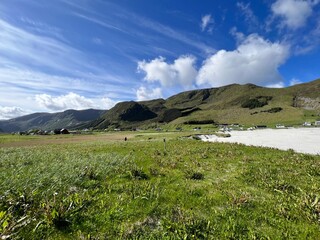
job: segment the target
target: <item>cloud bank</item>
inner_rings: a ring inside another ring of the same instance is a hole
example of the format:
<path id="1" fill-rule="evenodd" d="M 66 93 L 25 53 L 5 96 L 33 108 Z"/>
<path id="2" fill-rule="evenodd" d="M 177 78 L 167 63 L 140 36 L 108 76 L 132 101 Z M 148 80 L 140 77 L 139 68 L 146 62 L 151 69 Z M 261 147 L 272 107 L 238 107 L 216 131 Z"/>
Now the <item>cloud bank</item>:
<path id="1" fill-rule="evenodd" d="M 69 109 L 81 110 L 90 108 L 107 109 L 111 108 L 112 107 L 116 104 L 116 102 L 108 98 L 96 99 L 90 99 L 79 95 L 72 92 L 68 93 L 68 94 L 55 97 L 47 94 L 39 94 L 35 96 L 35 100 L 40 106 L 52 111 L 61 111 Z"/>
<path id="2" fill-rule="evenodd" d="M 18 117 L 24 115 L 29 113 L 23 110 L 19 107 L 4 107 L 0 106 L 0 120 L 5 120 Z"/>
<path id="3" fill-rule="evenodd" d="M 149 83 L 153 84 L 157 83 L 162 87 L 171 87 L 177 85 L 183 88 L 188 86 L 209 87 L 217 87 L 235 83 L 242 84 L 249 83 L 253 83 L 258 85 L 274 87 L 284 87 L 283 79 L 278 70 L 281 65 L 286 61 L 289 56 L 289 46 L 278 42 L 272 42 L 263 38 L 256 34 L 251 34 L 240 41 L 236 49 L 232 51 L 221 50 L 207 57 L 197 70 L 195 65 L 196 59 L 190 56 L 182 56 L 178 58 L 171 64 L 166 62 L 165 58 L 161 57 L 155 59 L 148 62 L 144 61 L 138 62 L 138 70 L 145 73 L 145 80 Z M 159 96 L 155 92 L 159 93 L 160 89 L 147 91 L 145 87 L 137 90 L 137 99 L 147 99 L 147 96 Z"/>

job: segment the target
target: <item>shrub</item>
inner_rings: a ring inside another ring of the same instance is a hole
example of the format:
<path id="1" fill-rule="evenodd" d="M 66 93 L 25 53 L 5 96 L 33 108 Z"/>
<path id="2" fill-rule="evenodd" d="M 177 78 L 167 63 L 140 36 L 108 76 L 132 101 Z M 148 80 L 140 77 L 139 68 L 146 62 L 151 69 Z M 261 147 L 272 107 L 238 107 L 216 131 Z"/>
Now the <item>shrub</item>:
<path id="1" fill-rule="evenodd" d="M 194 180 L 203 180 L 204 178 L 204 174 L 199 172 L 188 172 L 187 174 L 187 178 Z"/>
<path id="2" fill-rule="evenodd" d="M 144 172 L 142 171 L 144 170 L 138 169 L 133 169 L 132 168 L 131 173 L 132 178 L 140 180 L 145 180 L 149 179 L 149 176 Z"/>
<path id="3" fill-rule="evenodd" d="M 252 109 L 265 106 L 266 104 L 267 106 L 267 102 L 261 101 L 260 101 L 257 99 L 250 99 L 246 101 L 240 106 L 243 108 L 247 108 Z"/>
<path id="4" fill-rule="evenodd" d="M 283 110 L 281 107 L 274 107 L 276 108 L 272 108 L 268 110 L 262 112 L 275 113 L 279 112 Z"/>
<path id="5" fill-rule="evenodd" d="M 259 97 L 249 99 L 242 103 L 241 107 L 243 108 L 247 108 L 252 109 L 262 107 L 268 104 L 268 101 L 272 100 L 272 97 L 270 96 L 257 96 Z"/>

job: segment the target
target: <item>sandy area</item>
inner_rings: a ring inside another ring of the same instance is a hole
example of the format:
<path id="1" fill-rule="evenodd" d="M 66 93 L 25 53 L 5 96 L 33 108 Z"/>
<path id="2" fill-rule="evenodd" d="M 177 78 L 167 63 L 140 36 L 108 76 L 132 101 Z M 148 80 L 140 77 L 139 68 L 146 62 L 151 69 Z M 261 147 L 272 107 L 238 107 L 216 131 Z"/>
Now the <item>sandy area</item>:
<path id="1" fill-rule="evenodd" d="M 214 135 L 202 135 L 201 138 L 204 141 L 216 142 L 214 141 L 223 142 L 240 143 L 248 145 L 268 147 L 276 148 L 284 150 L 292 149 L 296 151 L 296 152 L 314 154 L 320 154 L 320 128 L 296 128 L 294 129 L 267 129 L 248 131 L 231 131 L 230 133 L 231 137 L 226 138 L 218 137 Z"/>

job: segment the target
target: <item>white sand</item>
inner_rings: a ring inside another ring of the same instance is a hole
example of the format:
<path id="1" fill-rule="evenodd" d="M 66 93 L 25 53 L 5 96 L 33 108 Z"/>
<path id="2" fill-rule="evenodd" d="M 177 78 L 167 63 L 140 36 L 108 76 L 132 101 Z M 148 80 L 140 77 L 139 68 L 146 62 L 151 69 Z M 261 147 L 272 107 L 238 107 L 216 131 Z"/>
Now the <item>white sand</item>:
<path id="1" fill-rule="evenodd" d="M 231 137 L 226 138 L 222 137 L 218 137 L 214 135 L 200 135 L 202 141 L 216 142 L 214 141 L 220 142 L 241 143 L 247 145 L 259 146 L 276 148 L 284 150 L 292 149 L 297 152 L 303 153 L 316 154 L 320 154 L 320 128 L 298 128 L 294 129 L 267 129 L 248 131 L 230 131 Z"/>

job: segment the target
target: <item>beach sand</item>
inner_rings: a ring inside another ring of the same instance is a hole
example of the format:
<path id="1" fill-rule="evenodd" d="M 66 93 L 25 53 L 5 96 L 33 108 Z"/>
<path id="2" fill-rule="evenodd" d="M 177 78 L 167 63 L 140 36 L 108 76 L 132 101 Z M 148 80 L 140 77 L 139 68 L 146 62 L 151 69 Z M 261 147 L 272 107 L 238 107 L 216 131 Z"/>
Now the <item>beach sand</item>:
<path id="1" fill-rule="evenodd" d="M 247 145 L 270 147 L 279 149 L 284 150 L 292 149 L 297 152 L 303 153 L 314 154 L 320 154 L 320 128 L 294 128 L 290 129 L 265 129 L 249 131 L 231 131 L 230 133 L 231 137 L 218 137 L 214 135 L 200 135 L 201 140 L 205 141 L 214 142 L 218 142 L 241 143 Z"/>

